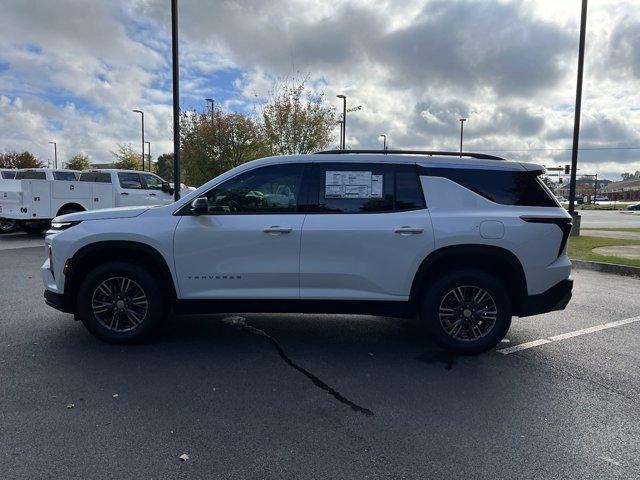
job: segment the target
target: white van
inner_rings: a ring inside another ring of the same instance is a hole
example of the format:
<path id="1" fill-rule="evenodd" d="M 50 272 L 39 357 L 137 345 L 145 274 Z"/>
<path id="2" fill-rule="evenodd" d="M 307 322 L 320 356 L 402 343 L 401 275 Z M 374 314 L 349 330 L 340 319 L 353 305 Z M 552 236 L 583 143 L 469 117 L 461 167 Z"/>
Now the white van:
<path id="1" fill-rule="evenodd" d="M 173 190 L 168 183 L 153 173 L 128 170 L 118 170 L 114 169 L 77 171 L 41 168 L 17 171 L 16 180 L 4 180 L 0 185 L 0 217 L 20 222 L 21 228 L 29 233 L 39 233 L 49 228 L 51 219 L 59 215 L 82 211 L 114 207 L 148 205 L 165 205 L 173 202 Z"/>

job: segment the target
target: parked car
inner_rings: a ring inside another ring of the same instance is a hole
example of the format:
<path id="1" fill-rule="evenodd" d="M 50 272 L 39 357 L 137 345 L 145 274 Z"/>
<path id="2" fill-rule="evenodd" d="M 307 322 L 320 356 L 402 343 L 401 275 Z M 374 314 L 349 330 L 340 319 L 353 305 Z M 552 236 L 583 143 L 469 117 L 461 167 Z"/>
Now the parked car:
<path id="1" fill-rule="evenodd" d="M 453 152 L 406 154 L 358 151 L 339 153 L 270 157 L 243 164 L 215 178 L 172 205 L 155 208 L 144 206 L 69 214 L 55 218 L 45 240 L 48 258 L 42 267 L 46 302 L 52 307 L 74 314 L 94 336 L 111 343 L 133 343 L 147 338 L 160 327 L 169 312 L 332 312 L 414 317 L 416 313 L 439 346 L 458 352 L 477 353 L 496 347 L 504 337 L 514 315 L 522 317 L 565 308 L 571 296 L 570 262 L 565 251 L 572 220 L 540 181 L 543 166 L 507 161 L 490 155 Z"/>
<path id="2" fill-rule="evenodd" d="M 640 210 L 640 203 L 635 203 L 637 204 L 632 204 L 627 206 L 626 209 L 629 210 Z"/>
<path id="3" fill-rule="evenodd" d="M 113 207 L 145 205 L 165 205 L 173 202 L 173 188 L 166 182 L 155 174 L 146 172 L 113 169 L 76 171 L 40 168 L 17 171 L 16 180 L 7 180 L 0 184 L 0 217 L 18 222 L 24 230 L 30 233 L 39 233 L 49 228 L 51 219 L 58 215 L 82 211 Z"/>
<path id="4" fill-rule="evenodd" d="M 566 203 L 569 201 L 566 198 L 560 195 L 555 197 L 557 199 L 559 203 Z"/>

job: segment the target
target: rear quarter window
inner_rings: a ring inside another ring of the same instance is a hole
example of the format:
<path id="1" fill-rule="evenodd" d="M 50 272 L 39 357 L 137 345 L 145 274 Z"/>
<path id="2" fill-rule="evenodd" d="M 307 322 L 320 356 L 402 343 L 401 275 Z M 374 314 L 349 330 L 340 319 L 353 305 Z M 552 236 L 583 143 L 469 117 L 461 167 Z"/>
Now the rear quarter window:
<path id="1" fill-rule="evenodd" d="M 450 169 L 424 168 L 426 175 L 443 177 L 451 180 L 493 202 L 505 205 L 555 207 L 559 206 L 539 178 L 539 172 L 471 169 Z"/>

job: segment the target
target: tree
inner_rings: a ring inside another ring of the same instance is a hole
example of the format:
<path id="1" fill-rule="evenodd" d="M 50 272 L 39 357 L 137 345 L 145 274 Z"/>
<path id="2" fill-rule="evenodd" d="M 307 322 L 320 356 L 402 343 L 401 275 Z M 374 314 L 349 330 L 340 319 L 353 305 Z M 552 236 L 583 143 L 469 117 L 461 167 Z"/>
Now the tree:
<path id="1" fill-rule="evenodd" d="M 162 178 L 167 181 L 172 182 L 173 180 L 173 153 L 166 153 L 159 156 L 155 165 L 156 167 L 156 173 Z"/>
<path id="2" fill-rule="evenodd" d="M 15 151 L 8 151 L 10 152 L 0 153 L 0 167 L 3 168 L 17 169 L 30 168 L 37 168 L 42 167 L 45 165 L 35 157 L 32 153 L 25 151 L 20 153 Z"/>
<path id="3" fill-rule="evenodd" d="M 622 180 L 631 180 L 640 179 L 640 171 L 636 171 L 635 173 L 628 173 L 626 172 L 621 174 Z"/>
<path id="4" fill-rule="evenodd" d="M 275 88 L 271 100 L 262 107 L 262 124 L 264 139 L 271 153 L 275 155 L 284 155 L 310 153 L 326 148 L 331 140 L 331 133 L 335 126 L 334 112 L 332 108 L 324 103 L 324 92 L 312 94 L 307 94 L 304 81 L 297 83 L 289 83 Z"/>
<path id="5" fill-rule="evenodd" d="M 88 155 L 81 153 L 76 153 L 67 163 L 66 168 L 73 170 L 86 170 L 91 168 L 91 163 Z"/>
<path id="6" fill-rule="evenodd" d="M 216 110 L 213 120 L 208 112 L 199 113 L 194 111 L 183 112 L 181 116 L 181 161 L 184 174 L 184 182 L 190 185 L 198 186 L 236 166 L 259 157 L 269 155 L 261 136 L 261 128 L 255 119 L 240 113 L 226 113 Z"/>
<path id="7" fill-rule="evenodd" d="M 118 150 L 114 152 L 111 152 L 115 159 L 114 168 L 120 169 L 131 170 L 141 170 L 141 158 L 140 154 L 136 153 L 130 144 L 126 145 L 118 145 Z"/>
<path id="8" fill-rule="evenodd" d="M 559 185 L 550 178 L 546 176 L 544 176 L 543 175 L 542 180 L 549 189 L 553 192 L 558 186 Z"/>

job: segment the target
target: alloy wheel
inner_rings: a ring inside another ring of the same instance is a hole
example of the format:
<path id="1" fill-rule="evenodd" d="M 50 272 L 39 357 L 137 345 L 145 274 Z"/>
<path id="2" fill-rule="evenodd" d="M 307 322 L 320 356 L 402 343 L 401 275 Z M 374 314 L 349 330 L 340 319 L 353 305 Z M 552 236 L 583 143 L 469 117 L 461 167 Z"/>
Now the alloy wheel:
<path id="1" fill-rule="evenodd" d="M 95 318 L 106 328 L 115 332 L 125 332 L 133 330 L 143 322 L 148 312 L 148 300 L 145 292 L 140 285 L 130 278 L 120 276 L 106 279 L 96 287 L 93 294 L 91 307 Z"/>
<path id="2" fill-rule="evenodd" d="M 476 341 L 490 333 L 496 324 L 498 312 L 496 303 L 490 293 L 480 287 L 471 285 L 456 286 L 445 294 L 440 304 L 438 314 L 440 323 L 446 334 L 459 341 Z"/>

